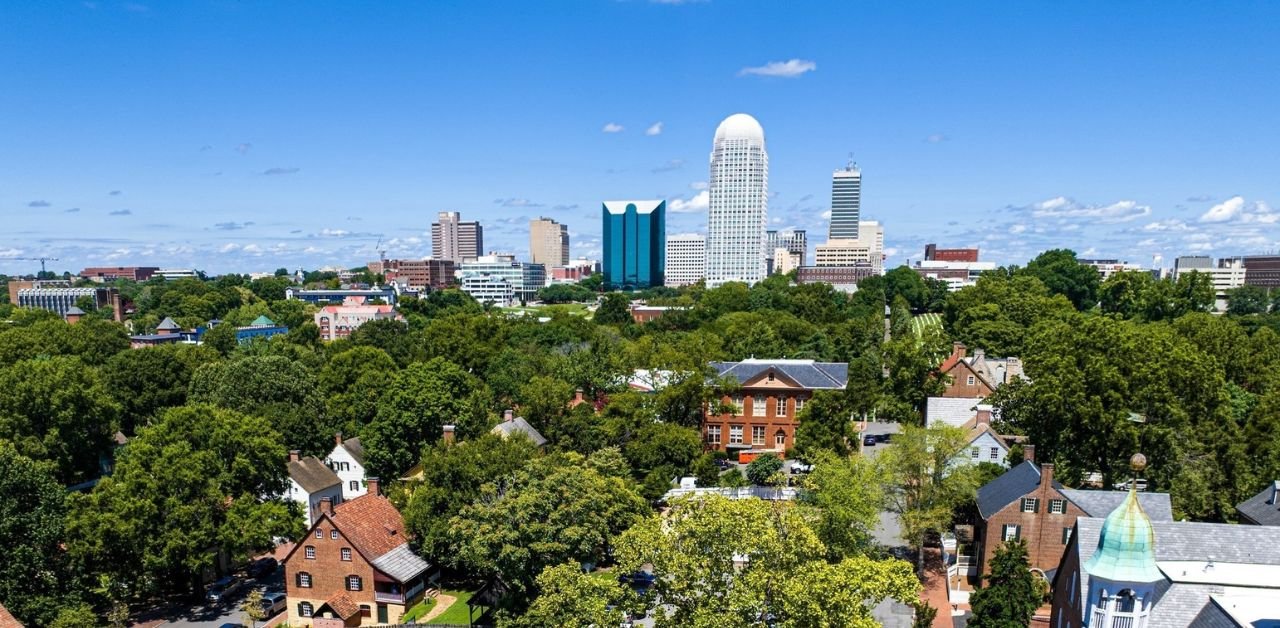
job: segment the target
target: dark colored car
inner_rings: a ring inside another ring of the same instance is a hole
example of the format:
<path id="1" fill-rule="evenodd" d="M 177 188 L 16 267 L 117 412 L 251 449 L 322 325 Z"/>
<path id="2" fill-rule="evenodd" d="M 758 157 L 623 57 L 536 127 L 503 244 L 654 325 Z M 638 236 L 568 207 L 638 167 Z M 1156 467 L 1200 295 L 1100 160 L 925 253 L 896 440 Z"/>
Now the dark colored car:
<path id="1" fill-rule="evenodd" d="M 249 577 L 257 579 L 268 576 L 275 572 L 279 565 L 278 561 L 272 557 L 265 557 L 252 562 L 248 567 L 246 571 Z"/>
<path id="2" fill-rule="evenodd" d="M 872 435 L 866 435 L 863 440 L 863 446 L 874 446 L 877 441 L 876 437 Z"/>
<path id="3" fill-rule="evenodd" d="M 888 443 L 892 441 L 893 434 L 889 433 L 878 435 L 877 439 L 881 442 Z"/>
<path id="4" fill-rule="evenodd" d="M 206 593 L 206 601 L 211 604 L 220 604 L 227 600 L 229 596 L 236 592 L 242 584 L 240 580 L 234 576 L 226 576 L 214 582 L 209 588 Z"/>

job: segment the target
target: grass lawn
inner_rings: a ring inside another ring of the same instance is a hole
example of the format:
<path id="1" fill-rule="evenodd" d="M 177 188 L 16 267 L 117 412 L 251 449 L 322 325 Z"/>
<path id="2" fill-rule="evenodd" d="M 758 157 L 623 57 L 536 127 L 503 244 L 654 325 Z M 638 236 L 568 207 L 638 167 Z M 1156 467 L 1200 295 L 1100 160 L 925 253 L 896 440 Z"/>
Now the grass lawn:
<path id="1" fill-rule="evenodd" d="M 446 595 L 454 596 L 457 600 L 438 616 L 432 619 L 427 625 L 436 624 L 467 624 L 469 620 L 469 611 L 467 603 L 474 592 L 471 591 L 443 590 L 441 594 Z"/>
<path id="2" fill-rule="evenodd" d="M 435 599 L 427 598 L 410 608 L 402 617 L 401 623 L 406 623 L 426 615 L 435 605 Z"/>
<path id="3" fill-rule="evenodd" d="M 942 328 L 942 322 L 941 314 L 935 313 L 926 313 L 914 317 L 912 321 L 912 330 L 917 336 L 921 336 L 923 331 L 929 327 Z"/>

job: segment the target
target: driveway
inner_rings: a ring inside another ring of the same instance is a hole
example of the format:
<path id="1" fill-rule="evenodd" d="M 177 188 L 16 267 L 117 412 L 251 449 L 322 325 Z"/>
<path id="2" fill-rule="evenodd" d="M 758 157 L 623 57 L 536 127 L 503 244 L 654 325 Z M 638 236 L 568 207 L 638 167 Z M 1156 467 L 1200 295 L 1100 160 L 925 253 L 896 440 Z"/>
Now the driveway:
<path id="1" fill-rule="evenodd" d="M 244 587 L 223 603 L 216 606 L 209 606 L 202 603 L 173 609 L 159 626 L 181 628 L 218 628 L 226 623 L 250 625 L 239 608 L 250 590 L 264 590 L 269 589 L 284 590 L 282 567 L 271 575 L 257 581 L 251 581 L 249 586 Z M 266 625 L 270 617 L 258 623 L 260 627 Z"/>

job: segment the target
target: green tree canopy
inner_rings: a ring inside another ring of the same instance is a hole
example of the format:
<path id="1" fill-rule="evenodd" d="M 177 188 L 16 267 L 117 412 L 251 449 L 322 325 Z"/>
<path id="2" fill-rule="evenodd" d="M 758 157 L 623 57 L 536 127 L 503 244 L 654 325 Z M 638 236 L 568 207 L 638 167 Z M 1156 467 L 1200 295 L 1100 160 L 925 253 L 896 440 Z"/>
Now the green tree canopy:
<path id="1" fill-rule="evenodd" d="M 42 464 L 20 454 L 10 443 L 0 440 L 0 527 L 0 543 L 5 549 L 5 560 L 0 561 L 0 602 L 18 619 L 29 625 L 45 625 L 53 621 L 60 607 L 72 605 L 78 595 L 71 587 L 69 567 L 62 546 L 66 514 L 65 490 L 58 482 L 48 464 Z"/>
<path id="2" fill-rule="evenodd" d="M 1036 610 L 1044 601 L 1044 587 L 1036 583 L 1037 577 L 1031 572 L 1026 542 L 1021 539 L 1005 542 L 996 549 L 992 559 L 990 572 L 986 577 L 986 584 L 971 594 L 972 615 L 968 624 L 979 628 L 1021 628 L 1029 625 Z"/>

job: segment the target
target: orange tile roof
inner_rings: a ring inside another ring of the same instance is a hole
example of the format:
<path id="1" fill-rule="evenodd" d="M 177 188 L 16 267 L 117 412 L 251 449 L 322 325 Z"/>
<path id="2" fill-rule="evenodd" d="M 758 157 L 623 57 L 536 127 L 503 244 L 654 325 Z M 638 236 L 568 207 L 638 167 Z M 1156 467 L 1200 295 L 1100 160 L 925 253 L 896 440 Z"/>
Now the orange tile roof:
<path id="1" fill-rule="evenodd" d="M 369 493 L 355 499 L 344 502 L 335 507 L 331 520 L 360 553 L 371 562 L 408 541 L 403 516 L 385 496 Z"/>
<path id="2" fill-rule="evenodd" d="M 338 592 L 324 603 L 339 617 L 344 621 L 360 612 L 359 605 L 354 601 L 344 592 Z"/>

